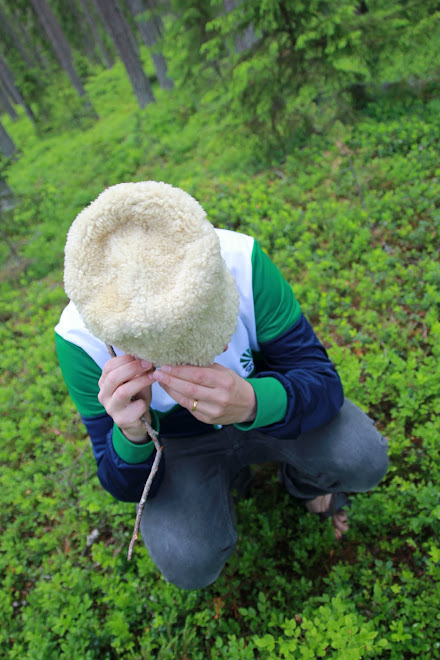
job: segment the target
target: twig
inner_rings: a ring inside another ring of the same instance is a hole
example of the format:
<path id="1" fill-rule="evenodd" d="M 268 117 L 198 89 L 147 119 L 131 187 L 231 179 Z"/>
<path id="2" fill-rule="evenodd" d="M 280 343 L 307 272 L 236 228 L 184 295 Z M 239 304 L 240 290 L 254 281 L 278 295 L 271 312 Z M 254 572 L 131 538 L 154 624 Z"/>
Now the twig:
<path id="1" fill-rule="evenodd" d="M 86 543 L 80 555 L 85 556 L 88 552 L 91 547 L 99 538 L 103 528 L 105 526 L 107 519 L 107 514 L 103 514 L 105 515 L 100 519 L 96 528 L 92 529 L 91 533 L 86 537 Z"/>
<path id="2" fill-rule="evenodd" d="M 349 164 L 352 174 L 357 190 L 360 201 L 362 207 L 365 212 L 369 212 L 368 211 L 360 182 L 357 175 L 354 165 L 353 161 L 350 156 L 349 159 Z"/>
<path id="3" fill-rule="evenodd" d="M 336 144 L 340 152 L 343 156 L 347 157 L 349 165 L 354 181 L 360 201 L 362 207 L 365 212 L 368 213 L 364 195 L 362 189 L 354 164 L 352 157 L 352 151 L 341 141 L 337 139 Z"/>
<path id="4" fill-rule="evenodd" d="M 138 507 L 134 528 L 127 555 L 127 559 L 131 560 L 134 545 L 138 537 L 139 529 L 142 515 L 152 482 L 158 470 L 159 464 L 161 459 L 163 448 L 154 437 L 153 441 L 156 448 L 156 455 L 142 494 Z"/>
<path id="5" fill-rule="evenodd" d="M 145 426 L 148 435 L 152 440 L 156 450 L 156 455 L 151 469 L 143 490 L 141 498 L 138 505 L 134 528 L 127 555 L 127 559 L 131 561 L 134 545 L 138 537 L 140 524 L 142 515 L 149 492 L 154 478 L 158 470 L 162 454 L 163 448 L 160 444 L 158 438 L 158 432 L 156 432 L 143 414 L 141 419 Z M 113 348 L 110 344 L 106 344 L 109 353 L 112 357 L 116 357 L 116 354 Z"/>

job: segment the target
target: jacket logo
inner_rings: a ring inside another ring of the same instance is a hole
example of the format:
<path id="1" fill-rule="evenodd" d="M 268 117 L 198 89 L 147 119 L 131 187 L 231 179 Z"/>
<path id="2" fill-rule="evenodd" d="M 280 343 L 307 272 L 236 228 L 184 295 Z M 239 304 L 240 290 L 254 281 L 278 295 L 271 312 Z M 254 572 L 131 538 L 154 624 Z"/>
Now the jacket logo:
<path id="1" fill-rule="evenodd" d="M 240 362 L 243 368 L 247 375 L 249 375 L 254 369 L 254 363 L 252 353 L 250 348 L 249 348 L 245 351 L 244 351 L 240 358 Z"/>

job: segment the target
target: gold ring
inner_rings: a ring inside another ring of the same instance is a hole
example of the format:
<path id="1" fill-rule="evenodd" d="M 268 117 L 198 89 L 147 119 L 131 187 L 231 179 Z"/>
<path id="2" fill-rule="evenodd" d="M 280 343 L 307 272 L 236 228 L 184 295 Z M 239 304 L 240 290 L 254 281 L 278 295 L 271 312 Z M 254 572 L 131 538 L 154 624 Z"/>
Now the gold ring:
<path id="1" fill-rule="evenodd" d="M 199 400 L 195 399 L 193 404 L 191 412 L 193 412 L 196 410 L 198 403 L 198 401 Z"/>

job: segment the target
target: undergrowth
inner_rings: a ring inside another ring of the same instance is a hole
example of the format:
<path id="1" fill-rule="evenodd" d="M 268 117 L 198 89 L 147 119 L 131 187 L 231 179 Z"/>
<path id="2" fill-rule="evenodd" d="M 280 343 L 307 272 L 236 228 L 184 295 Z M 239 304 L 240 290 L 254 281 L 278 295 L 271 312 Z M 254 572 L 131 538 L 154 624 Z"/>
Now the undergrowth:
<path id="1" fill-rule="evenodd" d="M 439 195 L 440 103 L 436 100 L 388 104 L 386 98 L 371 104 L 353 125 L 335 124 L 329 134 L 313 137 L 275 162 L 261 156 L 257 138 L 243 129 L 230 131 L 217 120 L 211 123 L 209 107 L 197 110 L 182 103 L 176 91 L 163 98 L 157 89 L 158 103 L 140 112 L 119 67 L 90 79 L 88 90 L 101 119 L 36 135 L 25 118 L 6 127 L 23 149 L 19 159 L 7 168 L 7 180 L 16 197 L 16 207 L 7 212 L 6 226 L 20 258 L 12 256 L 6 243 L 0 245 L 2 302 L 0 335 L 2 347 L 0 477 L 1 527 L 0 656 L 38 660 L 65 659 L 162 658 L 212 659 L 295 658 L 440 658 L 440 566 L 439 435 L 440 328 Z M 66 301 L 62 286 L 62 259 L 66 232 L 77 213 L 105 187 L 123 181 L 162 180 L 180 186 L 200 200 L 214 224 L 254 235 L 284 273 L 342 376 L 346 395 L 370 413 L 389 440 L 391 467 L 382 484 L 371 493 L 355 495 L 350 513 L 351 527 L 346 544 L 336 545 L 329 525 L 321 525 L 279 489 L 274 464 L 257 468 L 252 498 L 237 505 L 239 543 L 221 577 L 209 588 L 188 593 L 164 582 L 140 543 L 130 564 L 125 558 L 134 515 L 133 505 L 116 502 L 100 488 L 88 439 L 66 391 L 55 358 L 53 328 Z"/>

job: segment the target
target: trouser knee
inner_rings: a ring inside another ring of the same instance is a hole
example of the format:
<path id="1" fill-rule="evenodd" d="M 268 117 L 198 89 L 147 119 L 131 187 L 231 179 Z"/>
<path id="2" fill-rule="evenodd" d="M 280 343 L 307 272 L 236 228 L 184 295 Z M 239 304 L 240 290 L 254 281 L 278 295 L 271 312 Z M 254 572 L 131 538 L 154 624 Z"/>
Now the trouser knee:
<path id="1" fill-rule="evenodd" d="M 375 442 L 375 450 L 358 456 L 356 462 L 350 465 L 351 469 L 350 473 L 345 475 L 346 485 L 345 489 L 357 492 L 365 492 L 371 490 L 379 484 L 385 475 L 389 467 L 388 448 L 388 444 L 385 438 L 378 433 L 378 437 Z"/>
<path id="2" fill-rule="evenodd" d="M 347 446 L 347 451 L 339 455 L 335 471 L 342 483 L 344 490 L 356 492 L 364 492 L 372 489 L 379 484 L 385 475 L 389 467 L 388 448 L 388 442 L 379 432 L 371 419 L 364 414 L 359 420 L 359 426 L 352 426 L 351 432 L 352 436 L 350 446 Z"/>
<path id="3" fill-rule="evenodd" d="M 209 542 L 201 540 L 199 544 L 184 548 L 180 543 L 174 548 L 168 543 L 166 548 L 160 550 L 151 548 L 149 543 L 147 547 L 151 557 L 167 582 L 171 583 L 183 589 L 197 589 L 205 587 L 213 583 L 220 574 L 226 561 L 233 551 L 234 545 L 223 548 L 210 547 Z"/>
<path id="4" fill-rule="evenodd" d="M 372 489 L 382 480 L 388 468 L 388 443 L 376 428 L 373 421 L 358 407 L 346 399 L 344 404 L 337 416 L 327 424 L 304 434 L 298 438 L 294 446 L 295 452 L 290 460 L 285 461 L 290 464 L 281 468 L 281 476 L 288 492 L 297 497 L 310 498 L 322 493 L 339 491 L 364 492 Z"/>

